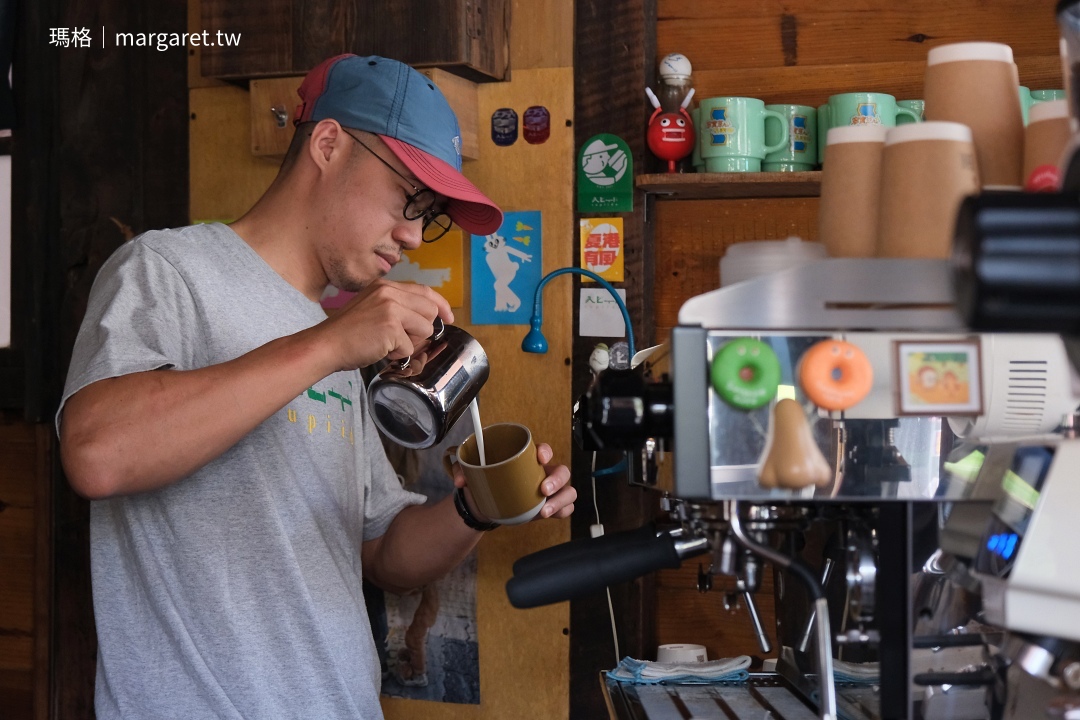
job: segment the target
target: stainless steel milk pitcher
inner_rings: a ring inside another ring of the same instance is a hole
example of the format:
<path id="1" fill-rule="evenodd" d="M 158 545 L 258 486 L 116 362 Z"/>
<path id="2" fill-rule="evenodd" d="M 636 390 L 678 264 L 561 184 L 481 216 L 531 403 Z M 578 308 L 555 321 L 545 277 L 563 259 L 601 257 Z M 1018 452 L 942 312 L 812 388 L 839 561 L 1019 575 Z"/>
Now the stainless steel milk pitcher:
<path id="1" fill-rule="evenodd" d="M 478 341 L 462 329 L 436 319 L 435 333 L 408 358 L 390 363 L 374 377 L 368 387 L 368 395 L 375 423 L 382 433 L 400 445 L 410 448 L 428 448 L 440 442 L 476 396 L 488 378 L 489 366 L 486 353 Z"/>

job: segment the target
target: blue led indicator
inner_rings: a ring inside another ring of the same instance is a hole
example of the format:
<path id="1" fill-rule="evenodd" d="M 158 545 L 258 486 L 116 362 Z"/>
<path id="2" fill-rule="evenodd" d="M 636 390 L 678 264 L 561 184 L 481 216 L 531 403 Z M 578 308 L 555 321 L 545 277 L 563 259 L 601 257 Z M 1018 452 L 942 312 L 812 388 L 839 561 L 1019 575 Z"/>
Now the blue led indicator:
<path id="1" fill-rule="evenodd" d="M 1015 550 L 1018 540 L 1018 536 L 1015 534 L 1009 534 L 1002 554 L 1005 560 L 1009 560 L 1012 556 Z"/>
<path id="2" fill-rule="evenodd" d="M 1014 533 L 1003 533 L 993 535 L 988 539 L 986 548 L 990 551 L 1006 560 L 1010 560 L 1014 553 L 1019 540 L 1018 535 Z"/>

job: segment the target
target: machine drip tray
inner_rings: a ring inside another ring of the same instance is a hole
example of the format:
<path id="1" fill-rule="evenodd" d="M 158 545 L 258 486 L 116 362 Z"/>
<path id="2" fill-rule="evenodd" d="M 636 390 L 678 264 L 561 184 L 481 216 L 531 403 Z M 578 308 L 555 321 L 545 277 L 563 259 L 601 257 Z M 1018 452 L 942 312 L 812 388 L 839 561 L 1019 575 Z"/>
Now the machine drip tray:
<path id="1" fill-rule="evenodd" d="M 610 716 L 614 720 L 703 720 L 713 718 L 747 720 L 818 720 L 818 712 L 784 677 L 771 673 L 753 673 L 747 681 L 684 685 L 637 685 L 613 681 L 602 674 L 601 680 Z M 875 720 L 878 716 L 876 687 L 837 683 L 837 699 L 840 717 L 850 720 Z"/>

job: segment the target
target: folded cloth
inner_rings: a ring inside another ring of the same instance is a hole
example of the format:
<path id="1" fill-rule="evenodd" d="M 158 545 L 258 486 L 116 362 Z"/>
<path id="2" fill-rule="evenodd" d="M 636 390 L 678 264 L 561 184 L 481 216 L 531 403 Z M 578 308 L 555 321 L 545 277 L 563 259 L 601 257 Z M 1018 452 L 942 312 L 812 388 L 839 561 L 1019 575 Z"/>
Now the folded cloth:
<path id="1" fill-rule="evenodd" d="M 750 657 L 745 655 L 732 658 L 703 662 L 664 663 L 636 660 L 629 657 L 624 658 L 615 669 L 607 672 L 607 677 L 619 682 L 638 684 L 699 684 L 723 681 L 743 681 L 749 677 L 748 668 L 751 661 Z"/>
<path id="2" fill-rule="evenodd" d="M 834 679 L 839 682 L 871 684 L 876 684 L 880 682 L 880 667 L 878 662 L 854 663 L 833 659 L 833 671 Z"/>

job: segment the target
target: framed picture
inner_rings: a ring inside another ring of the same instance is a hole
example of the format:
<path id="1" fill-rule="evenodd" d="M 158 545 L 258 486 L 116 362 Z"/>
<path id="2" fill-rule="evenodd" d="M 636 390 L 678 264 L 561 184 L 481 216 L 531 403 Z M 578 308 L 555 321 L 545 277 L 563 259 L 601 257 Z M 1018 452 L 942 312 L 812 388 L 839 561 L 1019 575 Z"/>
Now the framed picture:
<path id="1" fill-rule="evenodd" d="M 896 341 L 894 345 L 896 353 L 898 388 L 897 415 L 933 415 L 976 416 L 982 414 L 982 392 L 980 350 L 980 340 L 976 337 L 967 339 L 944 341 Z"/>

